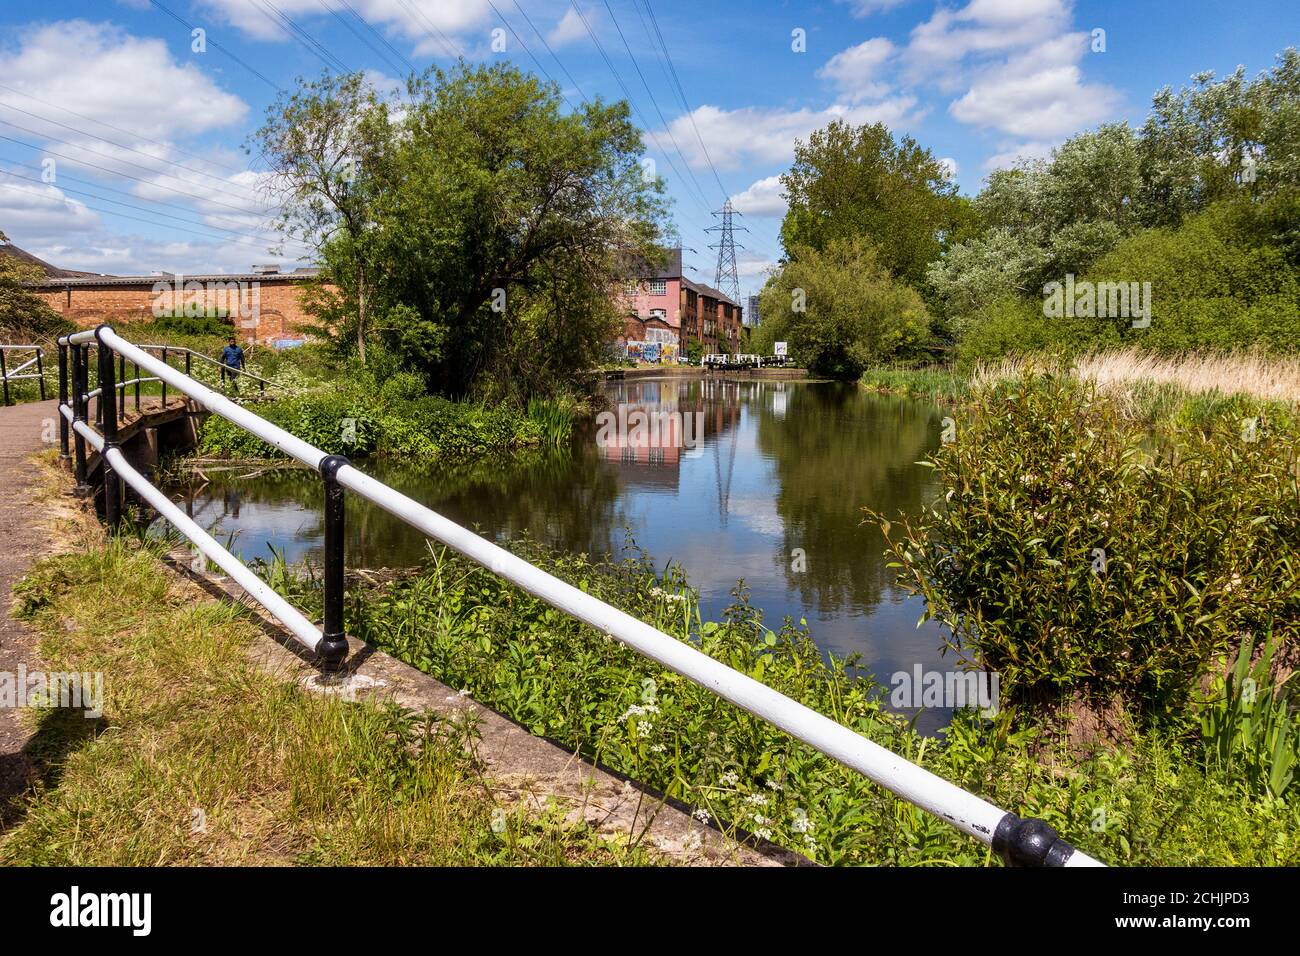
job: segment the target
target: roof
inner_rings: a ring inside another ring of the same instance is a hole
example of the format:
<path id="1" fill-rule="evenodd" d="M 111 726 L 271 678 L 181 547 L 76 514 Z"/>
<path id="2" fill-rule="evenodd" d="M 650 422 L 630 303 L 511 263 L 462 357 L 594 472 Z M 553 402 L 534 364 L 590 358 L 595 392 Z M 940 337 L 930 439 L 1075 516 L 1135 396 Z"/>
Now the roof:
<path id="1" fill-rule="evenodd" d="M 28 284 L 34 288 L 55 288 L 111 286 L 153 286 L 158 283 L 189 282 L 209 283 L 228 282 L 257 283 L 300 282 L 318 275 L 317 269 L 302 269 L 286 273 L 235 273 L 213 274 L 158 274 L 146 276 L 112 276 L 89 273 L 68 273 L 66 277 L 51 277 Z"/>
<path id="2" fill-rule="evenodd" d="M 640 279 L 663 279 L 680 278 L 682 274 L 682 248 L 662 249 L 663 258 L 649 259 L 642 257 L 633 258 L 632 269 Z"/>
<path id="3" fill-rule="evenodd" d="M 722 291 L 708 285 L 683 278 L 683 284 L 688 288 L 698 293 L 730 304 L 738 308 L 743 308 L 740 304 Z"/>
<path id="4" fill-rule="evenodd" d="M 51 264 L 29 253 L 12 243 L 0 243 L 0 256 L 5 256 L 30 265 L 34 265 L 42 269 L 47 277 L 74 278 L 97 276 L 93 273 L 62 269 Z"/>

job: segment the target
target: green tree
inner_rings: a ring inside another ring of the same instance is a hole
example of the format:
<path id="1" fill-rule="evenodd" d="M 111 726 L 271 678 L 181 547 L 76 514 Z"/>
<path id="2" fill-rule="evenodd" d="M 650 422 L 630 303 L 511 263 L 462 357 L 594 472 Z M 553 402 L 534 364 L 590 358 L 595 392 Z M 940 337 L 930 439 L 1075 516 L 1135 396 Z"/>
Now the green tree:
<path id="1" fill-rule="evenodd" d="M 926 266 L 939 256 L 945 238 L 958 229 L 970 214 L 958 196 L 946 166 L 908 136 L 896 140 L 884 123 L 854 127 L 837 120 L 796 145 L 794 165 L 781 179 L 789 205 L 780 236 L 788 257 L 793 258 L 799 249 L 826 250 L 833 241 L 868 236 L 879 249 L 879 261 L 896 277 L 917 285 L 923 280 Z"/>
<path id="2" fill-rule="evenodd" d="M 326 266 L 308 293 L 309 309 L 321 319 L 321 332 L 353 340 L 362 365 L 370 332 L 373 290 L 387 272 L 375 247 L 373 226 L 384 169 L 389 168 L 393 134 L 388 108 L 361 74 L 326 75 L 279 96 L 251 141 L 269 163 L 273 196 L 280 202 L 276 227 L 287 237 L 304 243 Z"/>
<path id="3" fill-rule="evenodd" d="M 760 308 L 765 320 L 755 335 L 754 346 L 768 352 L 771 341 L 788 340 L 792 356 L 818 374 L 841 378 L 856 378 L 872 362 L 921 356 L 931 343 L 930 316 L 920 295 L 913 288 L 894 278 L 881 259 L 873 242 L 864 236 L 832 240 L 824 250 L 796 246 L 789 261 L 770 278 L 761 296 Z"/>
<path id="4" fill-rule="evenodd" d="M 328 234 L 321 246 L 323 279 L 338 291 L 318 295 L 317 308 L 334 327 L 356 321 L 358 347 L 372 337 L 424 375 L 431 386 L 448 393 L 520 398 L 570 387 L 577 375 L 596 364 L 618 321 L 609 293 L 635 256 L 650 256 L 665 213 L 659 183 L 643 176 L 641 139 L 625 103 L 593 102 L 576 113 L 562 114 L 560 90 L 508 66 L 476 67 L 462 63 L 448 71 L 434 70 L 410 82 L 399 112 L 348 85 L 345 101 L 356 114 L 347 124 L 359 134 L 347 140 L 355 175 L 341 203 L 327 196 L 326 205 L 339 213 L 357 202 L 356 222 Z"/>
<path id="5" fill-rule="evenodd" d="M 21 343 L 42 339 L 61 332 L 66 324 L 39 296 L 28 288 L 26 284 L 46 277 L 41 267 L 0 253 L 0 338 L 11 338 Z M 0 244 L 8 243 L 8 238 L 0 230 Z"/>
<path id="6" fill-rule="evenodd" d="M 1140 152 L 1143 192 L 1140 203 L 1145 222 L 1152 225 L 1177 225 L 1185 217 L 1217 201 L 1243 192 L 1256 197 L 1300 187 L 1300 53 L 1293 46 L 1279 54 L 1274 68 L 1249 81 L 1243 67 L 1217 81 L 1212 71 L 1194 75 L 1192 85 L 1175 93 L 1169 86 L 1155 93 L 1151 114 L 1142 129 Z"/>

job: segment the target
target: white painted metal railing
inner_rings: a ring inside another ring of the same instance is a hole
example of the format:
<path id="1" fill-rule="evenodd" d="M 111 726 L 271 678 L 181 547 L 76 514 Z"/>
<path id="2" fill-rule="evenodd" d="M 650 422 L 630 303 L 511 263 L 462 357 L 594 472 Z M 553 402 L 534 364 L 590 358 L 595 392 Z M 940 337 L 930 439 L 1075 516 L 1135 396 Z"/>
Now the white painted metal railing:
<path id="1" fill-rule="evenodd" d="M 340 456 L 329 455 L 162 362 L 116 334 L 109 326 L 60 339 L 60 346 L 82 346 L 97 340 L 99 347 L 123 356 L 210 410 L 322 474 L 326 482 L 326 584 L 329 591 L 331 534 L 330 488 L 338 489 L 336 541 L 337 560 L 334 622 L 327 592 L 324 634 L 172 504 L 125 461 L 120 451 L 110 446 L 103 456 L 112 469 L 293 633 L 306 647 L 323 654 L 341 638 L 342 600 L 342 489 L 349 489 L 418 530 L 484 566 L 524 590 L 773 725 L 996 850 L 1007 862 L 1024 865 L 1098 866 L 1102 864 L 1064 842 L 1043 821 L 1018 817 L 885 749 L 848 728 L 661 631 L 551 575 L 362 472 Z M 106 444 L 84 421 L 74 421 L 74 430 L 99 450 Z M 63 415 L 73 421 L 73 411 L 64 405 Z"/>

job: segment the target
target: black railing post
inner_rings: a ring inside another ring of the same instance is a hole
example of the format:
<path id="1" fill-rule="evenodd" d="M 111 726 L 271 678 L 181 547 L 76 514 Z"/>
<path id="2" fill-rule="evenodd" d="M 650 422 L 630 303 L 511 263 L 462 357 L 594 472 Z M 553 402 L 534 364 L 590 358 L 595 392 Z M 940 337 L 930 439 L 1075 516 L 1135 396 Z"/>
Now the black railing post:
<path id="1" fill-rule="evenodd" d="M 138 362 L 133 364 L 135 384 L 134 385 L 134 406 L 138 416 L 140 412 L 141 393 L 140 370 Z"/>
<path id="2" fill-rule="evenodd" d="M 5 354 L 5 349 L 0 349 L 0 381 L 3 385 L 3 399 L 5 407 L 10 404 L 10 396 L 9 381 L 7 375 Z"/>
<path id="3" fill-rule="evenodd" d="M 60 459 L 66 461 L 69 457 L 69 430 L 68 421 L 63 412 L 64 407 L 69 404 L 68 373 L 68 346 L 60 341 L 58 345 L 59 369 L 59 413 L 58 417 L 60 450 Z"/>
<path id="4" fill-rule="evenodd" d="M 319 469 L 323 479 L 324 497 L 325 550 L 323 583 L 324 587 L 323 639 L 316 649 L 325 670 L 338 670 L 347 657 L 348 649 L 344 620 L 345 568 L 345 489 L 337 482 L 337 473 L 341 467 L 349 464 L 348 458 L 340 455 L 328 455 L 321 461 Z"/>
<path id="5" fill-rule="evenodd" d="M 167 402 L 167 382 L 165 378 L 161 380 L 161 402 L 164 410 Z M 168 349 L 164 346 L 161 350 L 161 361 L 166 366 L 168 359 Z"/>
<path id="6" fill-rule="evenodd" d="M 44 378 L 43 359 L 43 349 L 37 346 L 36 353 L 36 361 L 38 377 L 40 400 L 45 401 L 47 397 Z"/>
<path id="7" fill-rule="evenodd" d="M 108 459 L 109 452 L 118 447 L 118 401 L 114 352 L 103 343 L 102 333 L 108 326 L 102 325 L 96 329 L 100 383 L 100 401 L 104 410 L 102 430 L 104 446 L 100 459 L 103 481 L 105 518 L 110 532 L 116 532 L 120 526 L 121 516 L 120 482 Z"/>
<path id="8" fill-rule="evenodd" d="M 115 399 L 117 403 L 118 419 L 120 421 L 125 419 L 126 411 L 126 385 L 124 384 L 127 380 L 126 367 L 126 360 L 124 355 L 118 357 L 118 369 L 116 381 L 116 386 L 120 393 L 119 397 L 115 392 Z"/>
<path id="9" fill-rule="evenodd" d="M 72 344 L 72 398 L 74 421 L 85 424 L 87 420 L 89 383 L 87 354 L 88 346 L 81 344 Z M 73 428 L 74 452 L 74 470 L 76 481 L 76 493 L 80 498 L 88 494 L 86 443 L 81 433 Z"/>

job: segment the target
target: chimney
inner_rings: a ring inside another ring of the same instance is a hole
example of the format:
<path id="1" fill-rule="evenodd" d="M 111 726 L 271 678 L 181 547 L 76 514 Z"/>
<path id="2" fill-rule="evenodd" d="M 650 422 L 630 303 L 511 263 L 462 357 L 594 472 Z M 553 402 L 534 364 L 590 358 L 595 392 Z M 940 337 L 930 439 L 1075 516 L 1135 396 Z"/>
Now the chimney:
<path id="1" fill-rule="evenodd" d="M 254 264 L 251 268 L 252 274 L 265 275 L 274 275 L 280 273 L 280 266 L 277 264 Z"/>

